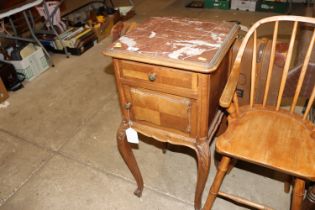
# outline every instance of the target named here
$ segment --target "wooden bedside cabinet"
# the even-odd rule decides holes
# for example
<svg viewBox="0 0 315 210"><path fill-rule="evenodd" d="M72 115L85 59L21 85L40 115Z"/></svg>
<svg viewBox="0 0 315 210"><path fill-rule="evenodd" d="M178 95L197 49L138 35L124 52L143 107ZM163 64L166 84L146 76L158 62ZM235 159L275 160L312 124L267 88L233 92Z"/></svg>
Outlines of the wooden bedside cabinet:
<svg viewBox="0 0 315 210"><path fill-rule="evenodd" d="M106 49L105 54L112 57L115 71L116 84L118 89L123 120L117 134L118 147L121 154L137 182L138 187L134 194L140 197L143 189L143 180L130 146L126 139L125 130L130 126L138 132L162 142L167 142L178 145L182 145L192 148L197 153L198 171L195 198L195 208L200 210L202 193L208 176L210 164L209 139L208 140L209 127L218 109L218 101L228 76L228 57L227 52L234 41L239 27L233 23L223 22L210 22L191 19L156 17L148 20L126 35L121 38Z"/></svg>

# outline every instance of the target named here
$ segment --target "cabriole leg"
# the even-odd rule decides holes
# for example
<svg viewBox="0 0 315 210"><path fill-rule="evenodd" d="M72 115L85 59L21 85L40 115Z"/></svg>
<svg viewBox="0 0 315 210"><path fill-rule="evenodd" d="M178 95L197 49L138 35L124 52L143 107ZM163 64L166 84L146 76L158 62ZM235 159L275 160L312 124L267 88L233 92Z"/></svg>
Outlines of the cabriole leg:
<svg viewBox="0 0 315 210"><path fill-rule="evenodd" d="M127 123L122 122L117 132L117 143L119 151L121 155L128 167L135 179L138 187L137 188L134 193L136 196L141 197L143 189L143 180L135 158L130 145L127 141L125 131L128 127Z"/></svg>
<svg viewBox="0 0 315 210"><path fill-rule="evenodd" d="M196 210L202 209L201 208L201 204L202 194L208 177L210 166L210 153L209 146L207 142L205 142L197 146L196 153L197 153L198 167L197 181L195 194L195 198L194 205Z"/></svg>

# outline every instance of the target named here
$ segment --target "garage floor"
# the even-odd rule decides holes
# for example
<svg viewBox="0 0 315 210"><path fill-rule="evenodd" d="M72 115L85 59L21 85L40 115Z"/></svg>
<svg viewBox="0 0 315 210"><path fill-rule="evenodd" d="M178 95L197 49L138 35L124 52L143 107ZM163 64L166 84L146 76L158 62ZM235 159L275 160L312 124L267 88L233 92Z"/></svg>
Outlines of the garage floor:
<svg viewBox="0 0 315 210"><path fill-rule="evenodd" d="M140 166L145 184L145 189L141 198L134 196L135 182L117 150L116 146L115 133L121 119L115 86L111 59L102 55L102 51L110 42L109 37L81 56L68 59L61 55L53 55L57 66L50 69L28 84L20 91L11 94L8 107L0 109L0 210L22 210L99 209L135 209L139 210L154 209L176 210L193 209L193 202L197 168L194 153L188 149L171 146L166 154L162 154L162 146L153 140L144 137L134 152ZM283 192L283 184L279 175L241 163L234 168L223 184L223 190L235 193L280 210L288 210L290 195ZM199 9L187 9L183 6L190 1L170 0L153 1L149 0L135 0L137 15L133 20L141 21L150 16L179 16L226 20L240 20L243 24L248 26L262 17L274 15L270 13L257 13ZM214 210L244 209L222 199L217 199ZM216 170L213 162L204 195L205 199Z"/></svg>

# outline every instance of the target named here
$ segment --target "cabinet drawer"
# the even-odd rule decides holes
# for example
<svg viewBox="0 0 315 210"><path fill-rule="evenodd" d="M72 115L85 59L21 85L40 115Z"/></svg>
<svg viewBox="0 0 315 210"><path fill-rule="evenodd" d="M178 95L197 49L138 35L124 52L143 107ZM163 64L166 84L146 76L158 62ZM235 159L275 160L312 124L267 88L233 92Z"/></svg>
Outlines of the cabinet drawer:
<svg viewBox="0 0 315 210"><path fill-rule="evenodd" d="M191 90L197 90L198 83L197 80L197 73L179 70L165 67L157 66L129 61L120 61L120 72L121 78L146 82L155 85L165 85L174 87L183 88Z"/></svg>
<svg viewBox="0 0 315 210"><path fill-rule="evenodd" d="M163 94L158 92L141 89L137 88L127 87L125 91L127 92L126 97L128 101L131 105L130 114L131 120L139 122L143 122L151 124L165 128L169 128L177 130L182 132L189 133L196 128L191 127L195 115L194 111L195 105L193 100L168 94Z"/></svg>

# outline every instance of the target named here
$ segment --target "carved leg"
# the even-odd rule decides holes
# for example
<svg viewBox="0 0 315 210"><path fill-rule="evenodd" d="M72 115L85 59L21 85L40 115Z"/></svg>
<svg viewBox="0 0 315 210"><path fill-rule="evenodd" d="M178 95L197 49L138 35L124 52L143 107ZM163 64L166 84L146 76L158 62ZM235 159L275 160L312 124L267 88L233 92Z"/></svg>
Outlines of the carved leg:
<svg viewBox="0 0 315 210"><path fill-rule="evenodd" d="M196 210L202 209L201 208L201 204L202 194L208 177L210 166L210 152L208 143L205 142L197 146L197 151L196 149L198 164L198 171L196 189L195 194L195 198L194 205Z"/></svg>
<svg viewBox="0 0 315 210"><path fill-rule="evenodd" d="M205 210L209 210L211 209L216 198L222 183L224 177L228 169L230 162L231 159L229 157L223 156L221 161L220 162L216 175L209 192L207 200L203 209Z"/></svg>
<svg viewBox="0 0 315 210"><path fill-rule="evenodd" d="M305 181L301 179L297 178L296 177L294 184L294 185L293 191L292 198L291 210L301 210L301 207L304 195L305 185Z"/></svg>
<svg viewBox="0 0 315 210"><path fill-rule="evenodd" d="M127 123L122 122L117 132L117 142L119 151L121 155L128 167L135 179L138 187L135 191L134 194L139 197L141 197L143 189L143 180L135 158L130 145L127 141L125 133L125 131L128 127Z"/></svg>

